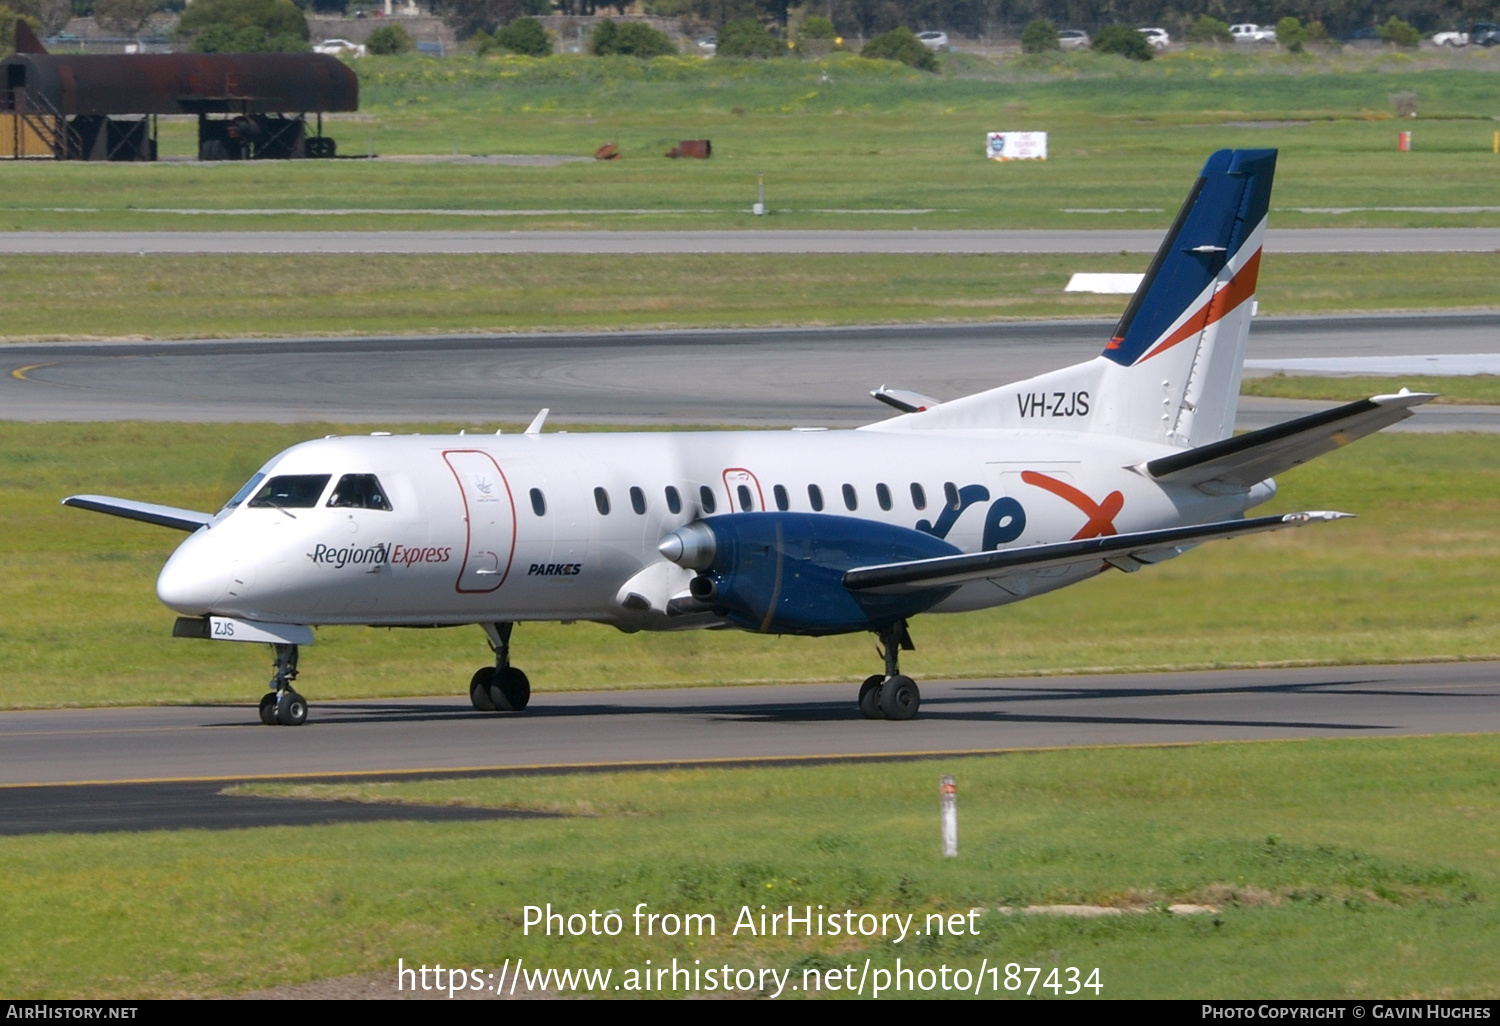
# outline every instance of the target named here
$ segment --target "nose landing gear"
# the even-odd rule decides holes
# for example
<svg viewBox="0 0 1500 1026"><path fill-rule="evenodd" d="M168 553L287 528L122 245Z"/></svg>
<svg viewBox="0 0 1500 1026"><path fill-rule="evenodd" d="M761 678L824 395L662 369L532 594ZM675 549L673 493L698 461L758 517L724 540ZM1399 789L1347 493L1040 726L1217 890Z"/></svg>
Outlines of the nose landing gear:
<svg viewBox="0 0 1500 1026"><path fill-rule="evenodd" d="M478 711L522 711L528 705L531 692L529 680L522 670L509 665L509 643L514 624L509 622L481 625L489 638L496 657L496 666L478 669L471 679L470 688L471 703Z"/></svg>
<svg viewBox="0 0 1500 1026"><path fill-rule="evenodd" d="M275 668L270 684L271 690L260 700L259 713L262 723L270 725L300 726L306 721L308 710L307 700L293 689L291 683L297 676L298 646L293 644L274 644Z"/></svg>
<svg viewBox="0 0 1500 1026"><path fill-rule="evenodd" d="M920 691L915 681L899 672L899 650L913 651L915 647L910 637L905 620L901 620L876 632L880 642L879 651L885 663L885 673L873 675L866 679L859 689L858 702L862 715L868 719L909 720L916 716L920 703Z"/></svg>

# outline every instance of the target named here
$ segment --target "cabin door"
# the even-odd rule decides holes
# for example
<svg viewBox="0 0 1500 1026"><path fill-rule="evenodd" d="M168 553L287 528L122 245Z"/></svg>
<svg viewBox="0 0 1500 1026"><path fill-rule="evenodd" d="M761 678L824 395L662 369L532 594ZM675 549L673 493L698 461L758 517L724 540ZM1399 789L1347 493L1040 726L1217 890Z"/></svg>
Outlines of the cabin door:
<svg viewBox="0 0 1500 1026"><path fill-rule="evenodd" d="M516 531L516 512L509 484L495 460L488 453L476 450L449 450L442 454L453 474L462 498L466 531L466 547L455 589L460 593L489 593L499 589L508 576L514 554Z"/></svg>

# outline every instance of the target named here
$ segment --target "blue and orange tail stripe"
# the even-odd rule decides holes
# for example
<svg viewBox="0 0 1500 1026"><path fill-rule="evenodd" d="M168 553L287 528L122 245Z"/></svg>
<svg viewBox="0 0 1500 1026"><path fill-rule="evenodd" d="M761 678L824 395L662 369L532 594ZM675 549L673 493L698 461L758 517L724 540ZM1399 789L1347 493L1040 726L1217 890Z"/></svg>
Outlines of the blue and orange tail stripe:
<svg viewBox="0 0 1500 1026"><path fill-rule="evenodd" d="M1105 349L1103 356L1124 366L1132 366L1192 337L1248 300L1255 292L1261 253L1256 232L1266 219L1277 157L1276 150L1222 150L1210 156ZM1226 266L1232 274L1226 283L1218 285ZM1242 252L1252 241L1257 246L1253 252Z"/></svg>

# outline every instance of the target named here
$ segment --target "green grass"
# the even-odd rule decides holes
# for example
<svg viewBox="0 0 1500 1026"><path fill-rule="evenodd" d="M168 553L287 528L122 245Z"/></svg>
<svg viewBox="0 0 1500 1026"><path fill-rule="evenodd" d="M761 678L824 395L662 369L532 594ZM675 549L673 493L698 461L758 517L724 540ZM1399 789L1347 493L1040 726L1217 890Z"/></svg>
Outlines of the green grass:
<svg viewBox="0 0 1500 1026"><path fill-rule="evenodd" d="M1370 438L1283 476L1280 495L1263 510L1340 509L1360 514L1356 520L1210 545L1136 575L1114 574L1002 609L915 620L916 649L904 664L917 679L1118 669L1500 657L1500 547L1497 543L1500 436L1407 434ZM270 665L263 647L171 639L172 615L154 599L154 578L180 534L59 506L58 499L74 492L99 492L199 509L214 509L267 458L289 444L350 425L0 424L0 647L0 707L250 701L259 696ZM872 660L869 637L769 638L737 632L622 635L609 627L523 623L516 632L515 657L539 691L748 682L862 679ZM302 690L311 698L461 693L488 650L478 629L410 632L328 627L302 658ZM495 427L454 422L443 429Z"/></svg>
<svg viewBox="0 0 1500 1026"><path fill-rule="evenodd" d="M1062 291L1074 271L1143 271L1148 255L824 255L572 256L220 256L0 257L0 277L6 284L0 338L12 340L87 338L184 338L679 327L713 327L1066 317L1117 317L1127 298ZM1500 254L1269 255L1265 260L1258 297L1263 315L1352 311L1480 308L1494 306Z"/></svg>
<svg viewBox="0 0 1500 1026"><path fill-rule="evenodd" d="M21 162L0 167L0 229L275 228L305 230L384 228L1065 227L1165 227L1207 153L1223 146L1276 146L1281 152L1273 225L1500 225L1500 213L1300 213L1294 208L1497 205L1492 144L1496 55L1489 53L1412 57L1396 54L1301 58L1194 49L1140 65L1086 53L1051 61L953 61L941 77L844 56L814 63L554 58L366 59L355 64L362 81L362 112L327 126L345 154L521 154L590 155L603 142L618 142L625 159L541 167L346 161L200 166L190 163L103 165ZM1001 129L1043 129L1051 133L1048 162L996 164L983 160L984 132ZM214 209L576 210L542 217L449 217L427 214L225 216ZM195 149L193 121L188 119L164 127L163 153L185 156ZM712 138L713 159L668 161L662 155L681 138ZM1421 117L1395 123L1391 95L1416 92ZM772 218L747 214L763 171ZM1415 131L1415 151L1396 153L1397 128ZM1115 214L1066 213L1071 208L1126 208ZM211 211L206 214L166 214L163 208ZM930 213L829 213L844 210Z"/></svg>
<svg viewBox="0 0 1500 1026"><path fill-rule="evenodd" d="M1403 386L1415 392L1438 393L1437 403L1473 405L1500 403L1500 376L1490 375L1443 376L1362 376L1334 377L1277 374L1243 379L1241 394L1285 398L1351 401L1389 392Z"/></svg>
<svg viewBox="0 0 1500 1026"><path fill-rule="evenodd" d="M396 960L498 971L506 959L525 958L531 967L643 968L644 959L797 970L861 965L978 968L980 963L1099 968L1104 997L1494 998L1494 938L1500 927L1500 751L1493 736L1225 744L1159 749L1089 749L982 758L772 769L728 769L496 779L298 789L295 793L565 810L571 818L460 824L380 824L0 839L0 991L14 998L224 995L284 983L370 972L393 980ZM984 909L976 936L912 936L900 945L867 940L733 936L741 906L916 915ZM523 906L548 904L565 912L635 908L640 901L656 912L715 914L716 936L687 939L523 936ZM1149 906L1157 911L1093 920L999 914L997 907L1055 903ZM958 778L960 856L940 857L936 784L941 772ZM1169 916L1160 907L1179 900L1215 905L1217 915Z"/></svg>

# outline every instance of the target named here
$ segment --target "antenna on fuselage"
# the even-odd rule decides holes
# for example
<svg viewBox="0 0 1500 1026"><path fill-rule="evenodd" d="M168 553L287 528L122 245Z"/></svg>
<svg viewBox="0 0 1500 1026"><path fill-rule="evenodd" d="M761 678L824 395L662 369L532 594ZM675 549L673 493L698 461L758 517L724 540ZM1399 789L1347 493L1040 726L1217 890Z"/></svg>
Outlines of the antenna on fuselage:
<svg viewBox="0 0 1500 1026"><path fill-rule="evenodd" d="M546 420L550 412L550 408L542 408L530 424L525 431L525 435L539 435Z"/></svg>

